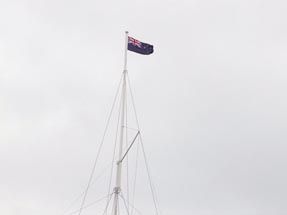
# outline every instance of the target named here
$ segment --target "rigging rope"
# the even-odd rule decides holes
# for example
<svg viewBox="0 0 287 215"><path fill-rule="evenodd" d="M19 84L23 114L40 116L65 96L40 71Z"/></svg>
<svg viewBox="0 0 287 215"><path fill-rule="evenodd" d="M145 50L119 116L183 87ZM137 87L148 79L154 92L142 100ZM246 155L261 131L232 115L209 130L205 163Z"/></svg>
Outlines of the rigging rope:
<svg viewBox="0 0 287 215"><path fill-rule="evenodd" d="M138 214L143 215L143 213L141 212L126 200L123 195L119 194L119 195L123 200L125 204L127 204L133 208Z"/></svg>
<svg viewBox="0 0 287 215"><path fill-rule="evenodd" d="M125 199L120 196L122 199L124 203L124 205L127 211L127 214L129 215L129 209L127 204L126 203Z"/></svg>
<svg viewBox="0 0 287 215"><path fill-rule="evenodd" d="M103 176L105 172L109 169L110 166L112 166L112 163L111 163L107 165L100 174L97 175L97 176L90 185L90 187L97 182L97 180ZM74 199L70 205L65 211L64 213L63 211L63 215L67 213L78 201L85 193L85 191L83 192L79 195L78 196L78 197Z"/></svg>
<svg viewBox="0 0 287 215"><path fill-rule="evenodd" d="M117 122L116 130L116 134L114 144L113 154L112 159L112 163L114 163L115 159L115 155L117 143L118 134L119 126L118 127L120 120L120 115L121 105L122 99L120 99L119 112ZM108 193L110 193L112 180L114 166L113 164L111 170L110 174L109 183L108 189ZM106 209L108 207L109 203L109 201L111 200L107 199ZM122 95L121 96L122 98ZM105 211L106 213L106 210Z"/></svg>
<svg viewBox="0 0 287 215"><path fill-rule="evenodd" d="M84 206L82 209L85 209L90 207L96 204L97 203L101 202L102 201L106 198L112 195L113 194L109 194L111 195L105 196L99 199ZM71 212L66 215L71 215L76 213L80 211L78 210Z"/></svg>
<svg viewBox="0 0 287 215"><path fill-rule="evenodd" d="M139 136L140 137L140 141L142 150L144 157L145 164L148 175L148 176L150 187L152 194L154 205L155 209L157 214L159 214L159 212L158 205L156 200L154 188L152 183L151 176L148 165L147 160L147 159L144 148L142 139L141 132ZM131 98L133 106L135 116L138 129L140 131L139 123L136 110L135 105L134 99L131 87L130 80L128 73L127 74L128 84L129 86Z"/></svg>
<svg viewBox="0 0 287 215"><path fill-rule="evenodd" d="M95 170L99 157L102 147L104 142L105 136L106 135L109 124L113 111L116 101L119 91L120 87L123 77L123 75L122 75L119 83L118 86L116 94L114 98L113 104L111 110L109 114L108 120L106 124L103 136L97 153L95 161L93 165L92 172L91 172L87 187L85 191L84 195L78 215L81 215L82 210L84 206L88 191L94 174Z"/></svg>
<svg viewBox="0 0 287 215"><path fill-rule="evenodd" d="M153 184L151 178L151 176L148 163L147 164L147 159L143 144L141 134L140 136L140 142L141 147L144 157L145 164L149 180L151 190L154 203L155 209L156 209L156 213L159 214L159 210L157 205L157 201L156 198Z"/></svg>
<svg viewBox="0 0 287 215"><path fill-rule="evenodd" d="M126 168L127 173L126 171L127 177L126 175L127 179L127 198L129 201L129 162L128 155L127 153L126 159L127 163ZM128 123L128 118L127 99L126 100L126 104L125 105L126 109L125 122L126 120L125 125L127 127ZM126 129L125 127L126 135L126 150L128 150L128 132L127 128ZM129 209L127 209L128 213L129 215Z"/></svg>
<svg viewBox="0 0 287 215"><path fill-rule="evenodd" d="M107 213L108 207L113 194L114 194L113 192L110 196L110 199L109 197L105 208L105 209L103 213L103 215Z"/></svg>
<svg viewBox="0 0 287 215"><path fill-rule="evenodd" d="M138 141L136 153L136 157L135 170L134 184L133 188L132 205L134 205L135 197L136 186L137 176L138 163L139 151L139 138ZM134 209L132 206L131 215L133 215L133 211Z"/></svg>

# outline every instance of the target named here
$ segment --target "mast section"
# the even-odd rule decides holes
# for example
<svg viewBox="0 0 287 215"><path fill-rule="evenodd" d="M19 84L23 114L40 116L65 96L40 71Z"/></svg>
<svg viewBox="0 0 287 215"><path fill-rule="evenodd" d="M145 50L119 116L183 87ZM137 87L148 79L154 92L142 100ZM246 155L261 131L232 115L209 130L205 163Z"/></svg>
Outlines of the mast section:
<svg viewBox="0 0 287 215"><path fill-rule="evenodd" d="M116 174L116 180L114 190L114 196L113 211L113 215L118 215L119 213L118 208L119 210L119 194L121 191L121 180L122 164L122 160L124 136L125 123L126 111L126 82L127 64L127 60L128 40L128 33L126 30L125 35L126 33L125 39L125 43L124 62L123 79L122 92L121 111L121 120L119 149L117 165Z"/></svg>

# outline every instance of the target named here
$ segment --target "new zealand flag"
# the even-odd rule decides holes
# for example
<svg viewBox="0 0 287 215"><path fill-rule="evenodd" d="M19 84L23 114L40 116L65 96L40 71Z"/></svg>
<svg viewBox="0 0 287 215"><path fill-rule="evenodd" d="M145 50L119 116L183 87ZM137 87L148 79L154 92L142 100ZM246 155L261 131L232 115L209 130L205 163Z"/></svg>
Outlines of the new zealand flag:
<svg viewBox="0 0 287 215"><path fill-rule="evenodd" d="M152 54L153 52L153 45L148 44L146 43L140 42L140 41L135 39L131 37L128 37L128 50L131 51L141 54L146 55Z"/></svg>

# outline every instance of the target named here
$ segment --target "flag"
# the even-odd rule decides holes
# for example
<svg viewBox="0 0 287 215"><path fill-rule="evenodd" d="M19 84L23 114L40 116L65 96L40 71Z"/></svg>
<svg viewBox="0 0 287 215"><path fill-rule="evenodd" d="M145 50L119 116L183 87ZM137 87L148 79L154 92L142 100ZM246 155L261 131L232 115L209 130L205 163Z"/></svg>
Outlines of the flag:
<svg viewBox="0 0 287 215"><path fill-rule="evenodd" d="M146 55L152 54L153 52L153 45L148 44L146 43L140 42L140 41L135 39L131 37L128 37L128 50L131 51L141 54Z"/></svg>

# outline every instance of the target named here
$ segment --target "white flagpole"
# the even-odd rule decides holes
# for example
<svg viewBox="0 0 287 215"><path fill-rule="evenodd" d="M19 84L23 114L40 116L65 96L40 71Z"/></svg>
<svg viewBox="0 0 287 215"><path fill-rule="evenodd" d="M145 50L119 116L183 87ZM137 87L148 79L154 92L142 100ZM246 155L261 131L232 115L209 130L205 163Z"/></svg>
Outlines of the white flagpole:
<svg viewBox="0 0 287 215"><path fill-rule="evenodd" d="M124 62L124 72L127 72L127 58L128 44L128 34L129 34L127 30L125 33L126 37L125 35L125 47Z"/></svg>
<svg viewBox="0 0 287 215"><path fill-rule="evenodd" d="M127 65L127 61L128 41L128 30L124 33L126 34L125 39L125 43L124 62L123 78L122 93L121 112L121 120L120 137L119 150L117 166L116 175L116 185L114 189L114 194L113 213L114 215L118 215L119 203L119 195L121 191L121 182L122 156L123 144L124 136L125 120L126 94L126 81Z"/></svg>

